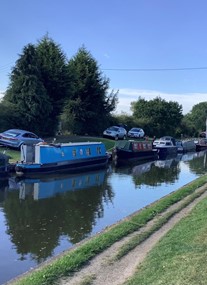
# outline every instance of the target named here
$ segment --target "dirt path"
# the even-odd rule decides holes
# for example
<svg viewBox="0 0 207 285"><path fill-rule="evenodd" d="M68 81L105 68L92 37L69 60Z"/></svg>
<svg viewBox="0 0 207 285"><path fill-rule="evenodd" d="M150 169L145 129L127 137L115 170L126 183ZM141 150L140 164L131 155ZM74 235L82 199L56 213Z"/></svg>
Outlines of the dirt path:
<svg viewBox="0 0 207 285"><path fill-rule="evenodd" d="M112 260L116 253L119 247L129 240L132 236L141 232L139 231L134 233L128 236L120 241L116 243L108 249L91 260L89 264L79 271L75 273L72 277L65 278L60 280L57 284L60 285L81 285L83 281L90 280L94 280L89 284L98 285L119 285L124 283L129 277L133 275L138 265L143 261L147 254L160 239L181 219L187 215L198 202L207 197L207 191L205 192L198 198L168 221L161 229L156 232L149 238L138 246L119 261L114 262ZM180 205L185 199L176 204L170 207L166 212L174 209ZM155 221L153 220L148 223L142 230L142 231L147 229L151 227ZM196 190L199 192L205 188L207 190L207 186L206 185Z"/></svg>

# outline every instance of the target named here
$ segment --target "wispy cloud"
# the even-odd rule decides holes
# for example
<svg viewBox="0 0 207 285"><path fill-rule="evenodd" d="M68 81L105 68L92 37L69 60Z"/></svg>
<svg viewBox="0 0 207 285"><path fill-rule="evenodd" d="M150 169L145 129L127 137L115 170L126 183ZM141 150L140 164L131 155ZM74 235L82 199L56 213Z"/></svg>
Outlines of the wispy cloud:
<svg viewBox="0 0 207 285"><path fill-rule="evenodd" d="M130 107L131 106L131 102L136 101L137 101L140 96L146 100L151 100L157 97L159 97L167 101L167 102L171 101L175 101L182 105L183 109L183 114L185 114L191 111L193 106L201 102L206 102L207 100L207 93L166 93L154 90L149 90L129 89L119 89L119 93L118 95L119 101L116 112L117 113L125 112L131 114Z"/></svg>
<svg viewBox="0 0 207 285"><path fill-rule="evenodd" d="M110 58L109 54L107 53L105 53L104 56L106 58Z"/></svg>

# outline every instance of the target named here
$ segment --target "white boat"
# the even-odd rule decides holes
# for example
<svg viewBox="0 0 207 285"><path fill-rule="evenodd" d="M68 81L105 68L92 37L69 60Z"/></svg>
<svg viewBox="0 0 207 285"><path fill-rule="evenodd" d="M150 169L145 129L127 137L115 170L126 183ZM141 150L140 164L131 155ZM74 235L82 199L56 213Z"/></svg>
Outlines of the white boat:
<svg viewBox="0 0 207 285"><path fill-rule="evenodd" d="M159 139L154 140L153 144L153 148L157 150L159 157L162 156L168 156L166 155L176 154L177 152L176 140L172 137L170 136L164 136Z"/></svg>

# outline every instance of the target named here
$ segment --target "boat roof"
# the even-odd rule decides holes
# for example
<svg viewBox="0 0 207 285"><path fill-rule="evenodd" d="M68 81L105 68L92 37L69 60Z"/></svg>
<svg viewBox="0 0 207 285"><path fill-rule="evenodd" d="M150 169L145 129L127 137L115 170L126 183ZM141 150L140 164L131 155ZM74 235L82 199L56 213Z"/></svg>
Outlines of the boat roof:
<svg viewBox="0 0 207 285"><path fill-rule="evenodd" d="M53 143L55 144L51 143L45 144L46 143L41 144L41 142L39 145L47 147L49 146L53 147L51 146L83 146L90 145L88 146L94 145L98 145L96 144L103 145L103 143L101 142L70 142L68 143Z"/></svg>

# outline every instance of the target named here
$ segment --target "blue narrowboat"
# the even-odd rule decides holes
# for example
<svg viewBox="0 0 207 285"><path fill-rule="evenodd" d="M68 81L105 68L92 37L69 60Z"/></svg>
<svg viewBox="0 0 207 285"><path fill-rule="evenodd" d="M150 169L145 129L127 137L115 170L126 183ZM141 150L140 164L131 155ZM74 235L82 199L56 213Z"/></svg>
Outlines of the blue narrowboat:
<svg viewBox="0 0 207 285"><path fill-rule="evenodd" d="M108 156L106 152L105 145L100 142L81 142L79 143L74 143L52 144L41 143L32 146L28 145L22 145L21 150L21 161L16 163L15 171L17 175L28 175L38 173L38 174L45 173L53 173L59 171L75 172L93 169L97 169L106 166L108 162Z"/></svg>

